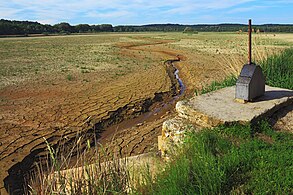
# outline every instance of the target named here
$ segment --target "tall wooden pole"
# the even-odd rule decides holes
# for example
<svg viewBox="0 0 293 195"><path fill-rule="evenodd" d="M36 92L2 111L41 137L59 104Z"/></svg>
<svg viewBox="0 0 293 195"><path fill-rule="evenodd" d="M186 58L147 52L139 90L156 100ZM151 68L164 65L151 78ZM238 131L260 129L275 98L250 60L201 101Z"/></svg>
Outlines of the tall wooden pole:
<svg viewBox="0 0 293 195"><path fill-rule="evenodd" d="M251 19L249 19L248 30L249 39L248 46L248 64L251 64L252 63L251 58L251 49L252 51L251 44L251 35L252 31L251 24Z"/></svg>

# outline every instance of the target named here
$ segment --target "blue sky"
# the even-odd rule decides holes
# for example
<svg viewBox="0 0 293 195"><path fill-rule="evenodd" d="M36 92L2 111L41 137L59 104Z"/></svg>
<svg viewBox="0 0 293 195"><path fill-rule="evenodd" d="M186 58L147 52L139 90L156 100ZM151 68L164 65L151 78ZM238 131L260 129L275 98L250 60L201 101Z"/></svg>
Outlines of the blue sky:
<svg viewBox="0 0 293 195"><path fill-rule="evenodd" d="M194 24L235 23L247 23L248 18L252 18L254 24L274 23L293 24L293 0L157 0L159 1L151 0L0 0L0 19L37 21L44 24L54 24L62 22L68 22L73 25L83 23L94 24L109 23L115 25L166 23Z"/></svg>

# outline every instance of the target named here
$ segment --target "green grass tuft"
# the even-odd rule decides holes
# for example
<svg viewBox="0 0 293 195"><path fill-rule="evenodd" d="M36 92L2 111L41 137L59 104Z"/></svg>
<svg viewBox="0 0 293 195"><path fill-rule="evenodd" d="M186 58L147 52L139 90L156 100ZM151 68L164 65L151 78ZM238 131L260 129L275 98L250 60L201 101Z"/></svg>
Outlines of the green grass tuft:
<svg viewBox="0 0 293 195"><path fill-rule="evenodd" d="M164 172L158 175L154 185L152 184L152 194L227 194L232 193L259 194L265 193L278 194L286 194L293 193L292 171L293 167L293 136L279 132L274 132L266 122L260 125L261 132L259 132L262 136L251 136L252 129L248 126L236 125L228 127L218 127L214 129L208 129L198 133L189 133L181 151L167 166ZM262 139L263 136L274 140L274 144ZM240 131L241 135L234 137ZM281 139L284 135L288 139Z"/></svg>
<svg viewBox="0 0 293 195"><path fill-rule="evenodd" d="M196 90L195 93L196 95L208 93L213 91L221 89L227 87L232 86L236 84L237 78L235 75L232 75L228 77L224 80L220 82L216 81L214 81L207 87L203 87L200 91Z"/></svg>
<svg viewBox="0 0 293 195"><path fill-rule="evenodd" d="M66 78L68 81L72 81L73 80L73 76L70 74L69 73L66 77Z"/></svg>

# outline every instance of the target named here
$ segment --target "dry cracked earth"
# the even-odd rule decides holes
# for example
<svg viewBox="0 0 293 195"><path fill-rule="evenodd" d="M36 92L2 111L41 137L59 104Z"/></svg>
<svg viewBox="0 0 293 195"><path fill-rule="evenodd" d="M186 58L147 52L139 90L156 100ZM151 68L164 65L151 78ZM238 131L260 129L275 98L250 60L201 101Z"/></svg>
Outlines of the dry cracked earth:
<svg viewBox="0 0 293 195"><path fill-rule="evenodd" d="M175 53L169 52L165 52L155 45L164 44L164 42L154 42L145 46L134 47L131 43L120 43L121 51L123 55L132 55L132 51L141 50L150 50L159 63L147 70L143 70L114 79L109 82L101 83L92 83L85 85L64 83L60 82L55 85L45 85L41 83L25 83L21 85L6 87L0 91L1 99L0 107L1 111L0 119L0 128L1 132L0 139L0 168L1 192L5 193L3 180L10 174L20 175L29 167L23 165L32 163L31 159L46 149L45 138L52 146L58 142L61 138L69 140L75 137L79 133L84 133L98 124L101 131L105 127L118 122L129 117L133 117L150 108L150 107L160 93L163 99L168 96L172 86L171 80L166 70L166 66L161 59L176 58ZM165 116L160 115L150 124L145 124L132 130L125 130L118 133L119 138L115 142L123 141L116 146L123 148L124 155L133 155L152 150L155 148L156 138L160 132L160 126ZM107 135L97 141L114 148L113 142L109 145L107 141L111 135ZM10 178L5 181L6 186L11 183L16 183L15 178ZM156 47L154 51L150 46ZM98 74L90 76L100 76Z"/></svg>

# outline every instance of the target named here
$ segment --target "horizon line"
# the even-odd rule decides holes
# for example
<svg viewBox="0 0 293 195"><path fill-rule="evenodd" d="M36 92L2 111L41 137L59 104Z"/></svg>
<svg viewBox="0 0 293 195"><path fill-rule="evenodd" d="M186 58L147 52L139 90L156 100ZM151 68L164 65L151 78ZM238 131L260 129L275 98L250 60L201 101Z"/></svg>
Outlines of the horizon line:
<svg viewBox="0 0 293 195"><path fill-rule="evenodd" d="M84 23L72 24L66 21L64 21L57 23L54 24L42 23L36 20L37 21L29 20L14 20L2 18L0 20L14 21L19 22L36 22L43 25L54 25L62 23L67 23L71 25L72 26L81 25L79 24L95 25L108 24L114 26L138 26L157 25L180 25L184 26L201 25L247 25L245 26L249 25L245 23L238 23L230 22L232 23L227 22L219 23L196 23L192 24L176 23L169 23L171 22L163 23L154 23L136 24L119 24L103 23L96 24L90 23ZM293 25L293 23L264 23L260 24L252 24L252 26L263 25Z"/></svg>

